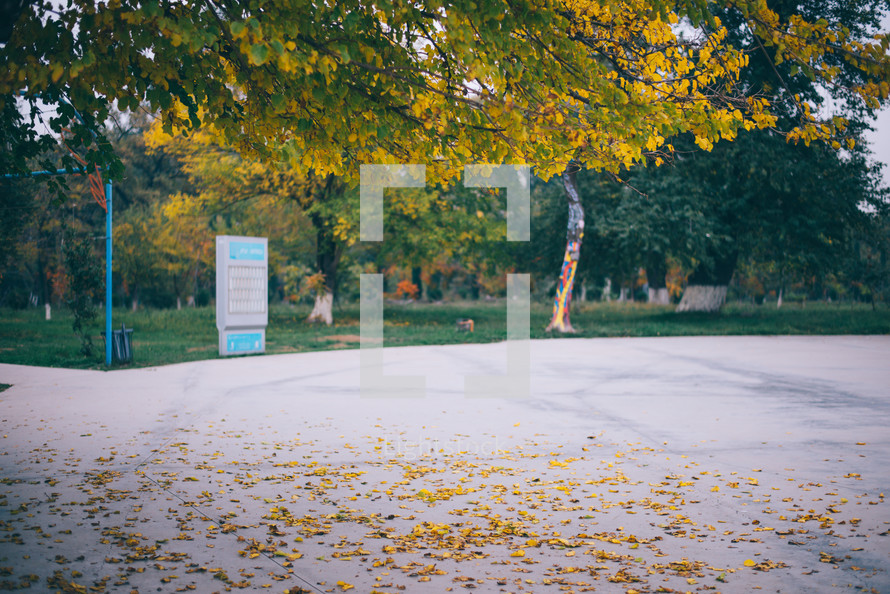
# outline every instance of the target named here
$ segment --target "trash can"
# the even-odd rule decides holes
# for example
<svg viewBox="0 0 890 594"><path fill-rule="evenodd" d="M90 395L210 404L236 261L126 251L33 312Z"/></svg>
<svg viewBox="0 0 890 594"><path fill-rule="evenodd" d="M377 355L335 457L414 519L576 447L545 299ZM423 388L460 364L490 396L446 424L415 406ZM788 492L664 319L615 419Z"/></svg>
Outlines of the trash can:
<svg viewBox="0 0 890 594"><path fill-rule="evenodd" d="M129 363L133 361L132 338L133 329L127 329L123 323L121 329L112 331L112 362Z"/></svg>

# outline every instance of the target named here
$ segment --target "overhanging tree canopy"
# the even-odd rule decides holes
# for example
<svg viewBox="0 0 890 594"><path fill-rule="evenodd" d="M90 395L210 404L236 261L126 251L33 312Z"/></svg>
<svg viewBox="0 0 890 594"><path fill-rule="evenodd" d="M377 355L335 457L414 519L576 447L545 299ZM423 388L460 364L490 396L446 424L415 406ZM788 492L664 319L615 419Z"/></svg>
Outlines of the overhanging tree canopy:
<svg viewBox="0 0 890 594"><path fill-rule="evenodd" d="M38 97L59 105L59 116L50 123L56 131L73 124L72 111L59 101L67 97L92 126L103 119L111 102L133 110L146 103L160 111L167 126L190 129L202 122L213 125L225 140L249 154L286 159L319 174L353 175L356 163L415 162L439 164L433 174L444 178L456 176L465 162L532 162L543 178L562 171L572 158L585 166L616 171L662 149L677 132L691 131L702 148L741 129L775 124L767 101L734 84L749 57L724 42L727 34L702 0L656 2L583 0L484 2L432 0L424 3L297 0L289 3L194 0L173 3L150 0L74 1L60 9L43 0L24 9L1 53L0 98L7 105L16 92L35 105ZM888 36L868 42L849 38L844 25L793 17L783 21L760 0L722 0L765 45L774 46L776 60L792 60L811 77L839 83L839 69L826 56L840 56L867 75L849 91L873 107L888 94ZM801 102L801 121L790 137L809 140L842 132L843 120L818 122ZM35 154L36 137L10 137L19 158L3 165L7 171L24 168L24 158ZM107 147L93 147L92 160L101 165L113 160ZM31 122L6 120L3 127L29 128ZM87 144L89 135L75 124L76 139Z"/></svg>

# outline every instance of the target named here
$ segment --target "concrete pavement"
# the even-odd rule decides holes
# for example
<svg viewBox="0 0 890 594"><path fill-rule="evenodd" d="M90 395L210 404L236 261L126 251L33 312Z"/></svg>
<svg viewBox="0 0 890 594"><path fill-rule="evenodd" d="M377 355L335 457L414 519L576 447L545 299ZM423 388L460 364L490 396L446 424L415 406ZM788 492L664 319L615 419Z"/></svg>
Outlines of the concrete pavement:
<svg viewBox="0 0 890 594"><path fill-rule="evenodd" d="M890 591L890 518L884 496L890 485L890 337L726 337L544 340L531 342L530 399L468 399L463 396L463 375L506 372L504 344L385 349L386 373L426 375L428 391L422 400L360 397L358 350L217 360L105 373L0 365L0 382L14 385L0 394L0 585L45 589L81 586L114 591L208 592L230 590L397 592L696 591L746 592L756 588L780 592Z"/></svg>

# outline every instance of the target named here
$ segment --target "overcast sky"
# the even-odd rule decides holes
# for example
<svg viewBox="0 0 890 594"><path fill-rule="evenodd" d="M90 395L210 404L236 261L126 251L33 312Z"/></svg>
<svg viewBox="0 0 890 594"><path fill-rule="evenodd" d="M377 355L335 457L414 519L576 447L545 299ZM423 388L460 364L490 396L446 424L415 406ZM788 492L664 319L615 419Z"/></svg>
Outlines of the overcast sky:
<svg viewBox="0 0 890 594"><path fill-rule="evenodd" d="M885 186L890 186L890 108L885 108L879 115L874 125L875 131L869 134L868 138L876 160L880 161L884 164L883 177ZM890 32L890 15L885 16L881 25L882 32Z"/></svg>

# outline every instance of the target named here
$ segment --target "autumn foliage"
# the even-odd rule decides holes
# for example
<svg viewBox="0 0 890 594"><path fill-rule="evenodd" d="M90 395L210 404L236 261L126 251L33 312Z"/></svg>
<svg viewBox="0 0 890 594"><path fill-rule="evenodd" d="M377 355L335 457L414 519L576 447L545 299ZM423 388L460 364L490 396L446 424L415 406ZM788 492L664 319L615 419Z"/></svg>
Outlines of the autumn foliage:
<svg viewBox="0 0 890 594"><path fill-rule="evenodd" d="M115 160L106 145L91 143L86 130L104 119L112 102L134 111L145 105L159 111L168 131L210 126L221 139L247 155L288 162L296 170L350 177L361 163L428 163L433 179L454 179L467 162L517 162L534 164L541 178L560 173L571 158L587 167L612 171L671 153L671 136L688 131L705 150L721 139L732 139L740 129L771 127L777 120L765 95L737 83L750 58L745 51L726 42L727 31L713 10L731 10L758 43L826 87L842 87L872 109L887 99L890 37L856 38L842 24L783 17L760 0L723 0L715 6L700 0L667 1L563 0L505 2L433 1L423 3L299 0L285 5L187 1L168 5L142 0L117 0L103 5L77 0L57 10L44 0L27 6L0 54L0 108L21 91L32 106L40 99L63 105L52 130L73 124L76 141L90 146L90 161L99 164ZM787 131L790 140L844 139L846 120L822 116L811 99L798 97L798 123ZM862 74L855 82L843 77L834 57L838 57ZM35 149L36 138L11 136L20 148ZM2 163L6 171L25 168L23 159ZM68 102L86 115L86 127L76 121ZM14 129L26 129L31 124L7 114Z"/></svg>

